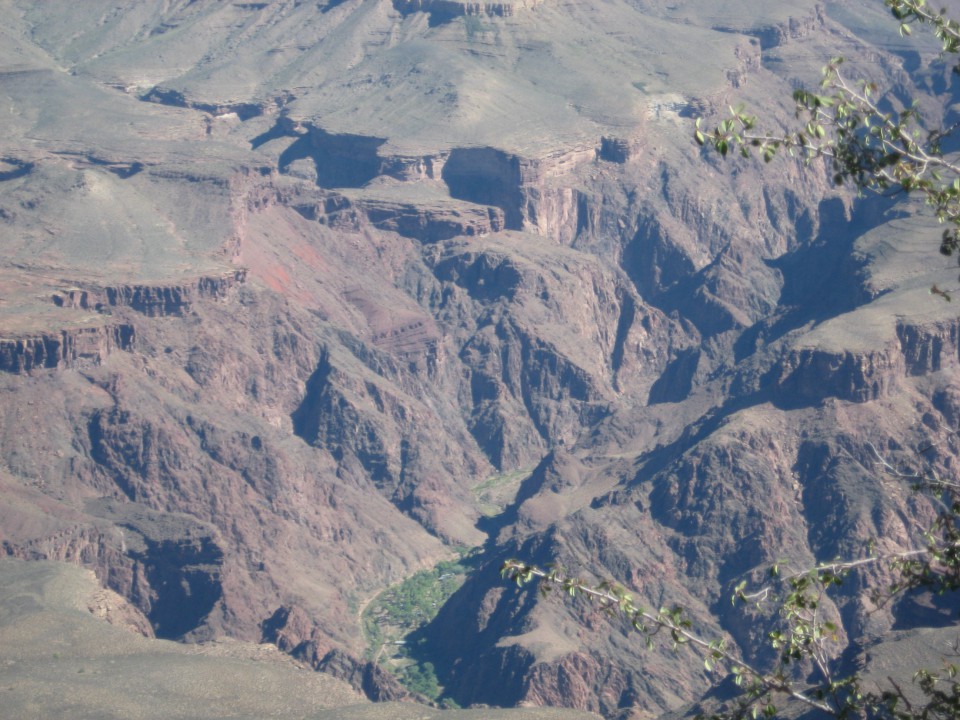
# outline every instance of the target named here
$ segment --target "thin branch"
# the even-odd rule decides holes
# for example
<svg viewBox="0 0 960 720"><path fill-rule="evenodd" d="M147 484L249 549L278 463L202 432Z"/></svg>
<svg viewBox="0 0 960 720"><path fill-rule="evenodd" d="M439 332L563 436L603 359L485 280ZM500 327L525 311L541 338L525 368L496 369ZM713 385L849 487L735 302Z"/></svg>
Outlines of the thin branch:
<svg viewBox="0 0 960 720"><path fill-rule="evenodd" d="M552 584L561 586L567 590L581 593L595 600L601 601L606 607L618 609L632 620L636 628L639 618L656 627L669 630L677 644L688 644L697 648L711 658L724 660L756 681L765 692L776 692L790 697L810 707L832 714L834 710L830 705L797 689L784 678L767 674L727 650L719 643L705 640L671 619L662 612L656 615L634 606L629 595L622 595L590 586L575 578L567 578L557 572L551 572L512 560L504 563L502 573L522 581L535 577Z"/></svg>

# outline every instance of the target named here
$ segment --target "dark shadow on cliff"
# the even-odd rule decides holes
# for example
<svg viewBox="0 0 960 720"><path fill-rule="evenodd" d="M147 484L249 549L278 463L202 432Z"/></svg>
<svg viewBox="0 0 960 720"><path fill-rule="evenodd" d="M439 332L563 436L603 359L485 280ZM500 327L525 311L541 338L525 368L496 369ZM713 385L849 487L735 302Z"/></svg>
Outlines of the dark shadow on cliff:
<svg viewBox="0 0 960 720"><path fill-rule="evenodd" d="M221 575L224 553L212 529L187 514L161 512L139 503L102 498L86 502L85 509L94 516L110 520L123 530L125 554L134 561L138 578L130 589L130 598L147 616L158 638L179 640L190 634L203 633L203 625L223 594ZM112 585L112 578L107 578L108 586Z"/></svg>
<svg viewBox="0 0 960 720"><path fill-rule="evenodd" d="M428 27L433 28L449 23L457 18L464 16L462 8L455 3L440 3L424 8L423 3L412 0L392 0L393 9L405 17L420 12L425 12L428 16ZM332 0L339 3L344 0Z"/></svg>
<svg viewBox="0 0 960 720"><path fill-rule="evenodd" d="M667 365L663 372L652 385L648 397L648 404L670 403L681 402L691 393L693 381L701 356L701 348L691 347L679 350L676 355Z"/></svg>
<svg viewBox="0 0 960 720"><path fill-rule="evenodd" d="M505 226L509 231L522 229L522 209L524 202L519 158L492 148L457 148L452 150L442 170L442 179L447 184L451 197L479 204L497 207L503 210Z"/></svg>
<svg viewBox="0 0 960 720"><path fill-rule="evenodd" d="M0 158L0 182L16 179L24 176L30 173L34 167L36 163L24 161L9 157Z"/></svg>
<svg viewBox="0 0 960 720"><path fill-rule="evenodd" d="M250 141L252 150L256 150L271 140L278 139L284 137L300 137L290 131L281 123L277 122L268 130L255 137Z"/></svg>
<svg viewBox="0 0 960 720"><path fill-rule="evenodd" d="M850 219L839 200L824 201L820 206L820 232L814 241L768 263L780 272L783 278L783 286L778 304L780 311L745 330L734 345L734 355L737 362L753 354L758 348L782 338L791 331L811 323L817 324L850 311L871 301L875 297L868 288L868 258L855 254L855 242L866 232L884 222L899 216L890 199L872 195L857 204Z"/></svg>
<svg viewBox="0 0 960 720"><path fill-rule="evenodd" d="M326 13L339 6L345 2L345 0L328 0L327 4L321 8L321 12L325 14Z"/></svg>
<svg viewBox="0 0 960 720"><path fill-rule="evenodd" d="M305 395L299 406L291 415L293 426L294 434L309 444L313 444L317 441L320 424L320 414L322 410L320 403L321 396L326 388L332 367L328 355L324 352L319 360L317 368L307 381Z"/></svg>
<svg viewBox="0 0 960 720"><path fill-rule="evenodd" d="M484 548L485 552L494 552L498 546L497 537L502 529L516 525L519 519L519 511L521 506L540 492L545 486L548 481L547 472L558 463L558 456L569 458L568 454L558 449L554 449L547 454L521 483L514 500L498 514L494 516L481 517L475 526L488 536Z"/></svg>
<svg viewBox="0 0 960 720"><path fill-rule="evenodd" d="M483 704L499 707L513 707L523 698L526 672L535 662L534 654L519 645L505 646L500 643L501 638L520 635L532 629L529 617L540 597L533 587L520 588L500 576L500 568L507 559L517 557L542 566L555 560L559 547L550 530L525 540L487 551L477 557L477 569L469 575L463 586L446 602L432 621L409 636L407 641L415 660L434 664L440 684L445 687L445 695L465 707L472 704Z"/></svg>
<svg viewBox="0 0 960 720"><path fill-rule="evenodd" d="M278 158L278 172L288 173L293 162L304 159L312 160L316 171L316 184L323 188L360 188L381 174L383 161L377 151L386 139L350 134L331 134L319 128L311 127L307 133L299 136ZM253 139L252 143L255 148L274 138L288 134L275 128Z"/></svg>

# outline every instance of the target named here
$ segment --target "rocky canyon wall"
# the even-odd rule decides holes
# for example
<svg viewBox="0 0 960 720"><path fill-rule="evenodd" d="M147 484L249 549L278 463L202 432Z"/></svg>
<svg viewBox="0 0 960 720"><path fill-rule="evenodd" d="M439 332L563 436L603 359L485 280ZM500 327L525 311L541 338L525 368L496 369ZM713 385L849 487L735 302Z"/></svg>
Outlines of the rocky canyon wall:
<svg viewBox="0 0 960 720"><path fill-rule="evenodd" d="M877 456L906 462L912 447L937 437L936 463L955 468L960 323L925 289L944 275L920 248L929 229L896 201L858 201L814 169L702 157L690 138L692 113L714 116L740 94L787 122L791 86L823 48L896 68L902 52L812 3L766 5L737 20L656 3L545 3L195 3L119 8L90 20L77 4L53 3L60 14L14 1L10 32L21 50L0 60L33 68L0 75L14 108L0 172L0 233L7 251L0 265L0 448L0 540L6 555L83 563L140 610L157 636L192 641L227 636L270 643L380 701L407 697L391 663L363 628L373 598L420 571L469 551L475 568L433 619L405 639L415 661L432 663L446 698L461 704L569 706L617 717L655 717L700 697L715 681L696 660L663 647L645 654L634 638L583 603L566 603L503 584L497 569L508 556L563 566L624 585L648 607L683 604L698 625L762 664L764 623L729 606L730 590L782 559L797 567L857 552L868 536L905 549L932 512L930 504L878 476ZM873 612L857 586L828 602L853 650L895 625L918 621L906 605Z"/></svg>

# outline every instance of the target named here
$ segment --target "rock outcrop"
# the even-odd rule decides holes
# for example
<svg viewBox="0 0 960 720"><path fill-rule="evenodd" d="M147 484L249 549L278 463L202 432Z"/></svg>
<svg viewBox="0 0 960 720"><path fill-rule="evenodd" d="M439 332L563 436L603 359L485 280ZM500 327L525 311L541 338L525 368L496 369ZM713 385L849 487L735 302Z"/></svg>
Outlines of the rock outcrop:
<svg viewBox="0 0 960 720"><path fill-rule="evenodd" d="M309 619L296 607L282 606L262 624L262 641L276 644L278 648L304 661L316 670L328 673L344 681L373 701L385 702L409 699L410 695L393 675L374 662L358 660L340 650L331 647L322 632L318 632Z"/></svg>
<svg viewBox="0 0 960 720"><path fill-rule="evenodd" d="M151 318L172 315L182 316L189 312L192 304L201 299L223 299L229 290L244 282L247 272L241 269L218 276L203 276L184 284L168 285L140 284L112 286L101 288L72 288L55 293L52 297L53 303L59 307L90 309L99 311L109 307L128 307Z"/></svg>
<svg viewBox="0 0 960 720"><path fill-rule="evenodd" d="M912 376L920 376L954 367L960 362L960 323L953 321L921 325L901 321L897 326L897 334L907 373Z"/></svg>
<svg viewBox="0 0 960 720"><path fill-rule="evenodd" d="M136 335L134 327L128 324L108 325L94 327L65 329L59 332L30 337L0 339L0 371L17 374L21 374L42 369L59 369L101 363L114 351L130 351L134 344Z"/></svg>
<svg viewBox="0 0 960 720"><path fill-rule="evenodd" d="M25 543L12 539L4 542L5 555L18 558L52 560L82 564L93 569L106 587L128 599L150 623L142 631L156 637L178 639L201 625L222 596L220 573L223 560L223 550L212 528L203 525L186 515L163 514L142 506L95 501L86 508L94 517L115 523L108 529L103 523L92 526L74 525Z"/></svg>
<svg viewBox="0 0 960 720"><path fill-rule="evenodd" d="M593 162L599 151L593 147L575 147L528 159L491 147L458 147L436 155L410 156L380 154L383 138L331 133L311 123L283 116L256 144L288 136L296 139L279 157L278 172L286 174L296 160L308 159L314 164L316 185L326 189L362 188L378 178L391 178L406 183L430 183L445 188L448 197L481 206L471 209L444 202L434 210L427 196L419 202L390 202L373 195L368 199L361 193L353 199L331 193L318 202L302 205L304 216L344 227L356 227L360 215L376 227L429 242L504 229L535 232L568 245L586 220L581 216L584 198L560 179ZM629 153L635 153L635 142L603 139L599 153L606 159L623 162Z"/></svg>
<svg viewBox="0 0 960 720"><path fill-rule="evenodd" d="M508 0L504 2L473 2L466 0L394 0L393 5L401 13L426 12L442 20L448 20L456 17L480 15L502 17L512 17L516 12L534 8L545 0Z"/></svg>
<svg viewBox="0 0 960 720"><path fill-rule="evenodd" d="M364 198L353 200L344 196L330 195L320 202L295 207L304 217L336 229L356 232L367 226L417 240L424 243L434 243L462 236L480 236L505 229L504 212L497 207L439 202L434 204L394 201L388 199Z"/></svg>

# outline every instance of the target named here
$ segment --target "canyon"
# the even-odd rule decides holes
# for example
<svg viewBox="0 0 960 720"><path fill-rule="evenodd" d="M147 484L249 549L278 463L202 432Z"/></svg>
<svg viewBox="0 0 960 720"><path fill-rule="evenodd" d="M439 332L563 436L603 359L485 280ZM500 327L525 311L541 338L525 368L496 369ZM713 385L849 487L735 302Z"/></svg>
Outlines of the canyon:
<svg viewBox="0 0 960 720"><path fill-rule="evenodd" d="M909 462L918 446L946 473L956 471L960 417L960 318L929 287L953 287L957 268L937 258L937 224L906 199L856 198L819 167L720 159L700 152L691 139L694 116L717 117L739 100L761 109L773 125L791 121L791 87L816 83L822 59L837 55L939 121L952 87L937 48L898 36L881 3L867 0L780 3L539 0L491 3L361 0L134 3L1 0L0 87L7 110L0 119L0 546L11 559L79 564L120 597L138 632L184 643L268 643L373 701L419 700L377 658L363 631L363 609L385 589L470 551L477 567L408 643L434 668L445 699L464 707L562 707L612 718L654 718L696 702L716 681L696 658L659 645L649 651L595 611L503 583L498 568L511 556L618 581L649 606L684 605L701 628L763 663L763 625L728 602L733 588L779 562L798 568L860 552L871 537L888 549L913 547L934 506L884 475L879 460ZM829 602L854 655L866 653L891 632L944 626L943 610L912 596L880 609L853 583Z"/></svg>

